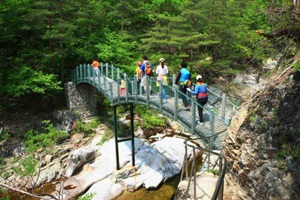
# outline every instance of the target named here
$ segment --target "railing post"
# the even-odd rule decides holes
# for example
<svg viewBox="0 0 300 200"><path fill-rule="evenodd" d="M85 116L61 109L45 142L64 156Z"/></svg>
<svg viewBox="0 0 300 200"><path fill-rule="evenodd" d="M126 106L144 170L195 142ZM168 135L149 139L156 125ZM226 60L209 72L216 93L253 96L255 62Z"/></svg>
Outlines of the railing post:
<svg viewBox="0 0 300 200"><path fill-rule="evenodd" d="M104 75L103 70L103 63L102 62L100 63L101 69L101 74Z"/></svg>
<svg viewBox="0 0 300 200"><path fill-rule="evenodd" d="M173 74L172 79L172 87L174 87L176 78L176 74Z"/></svg>
<svg viewBox="0 0 300 200"><path fill-rule="evenodd" d="M108 63L106 63L106 77L108 77Z"/></svg>
<svg viewBox="0 0 300 200"><path fill-rule="evenodd" d="M162 81L159 81L159 92L160 96L159 101L160 99L159 103L160 101L159 106L159 111L162 112L162 106L163 102L162 93Z"/></svg>
<svg viewBox="0 0 300 200"><path fill-rule="evenodd" d="M193 160L194 163L193 168L194 166L193 170L194 184L194 199L196 200L197 199L196 192L197 192L196 187L197 185L196 180L197 182L196 175L196 157L195 148L193 148L193 158L194 162Z"/></svg>
<svg viewBox="0 0 300 200"><path fill-rule="evenodd" d="M111 77L113 81L114 79L114 67L115 66L111 65Z"/></svg>
<svg viewBox="0 0 300 200"><path fill-rule="evenodd" d="M96 81L95 79L97 74L93 68L92 70L93 78L93 82L95 85Z"/></svg>
<svg viewBox="0 0 300 200"><path fill-rule="evenodd" d="M104 96L107 96L106 92L107 88L107 80L106 76L103 76L104 80Z"/></svg>
<svg viewBox="0 0 300 200"><path fill-rule="evenodd" d="M126 93L125 91L126 97L126 102L128 102L128 81L126 73L124 75L125 85L126 90L125 88Z"/></svg>
<svg viewBox="0 0 300 200"><path fill-rule="evenodd" d="M187 175L187 171L184 171L187 169L185 168L187 161L187 145L185 145L185 152L183 162L182 169L180 177L180 181L184 180L183 179L183 176L185 172Z"/></svg>
<svg viewBox="0 0 300 200"><path fill-rule="evenodd" d="M218 195L218 200L223 200L224 183L224 180L223 180L220 187ZM223 167L223 160L221 156L218 158L220 158L219 161L219 175L220 177Z"/></svg>
<svg viewBox="0 0 300 200"><path fill-rule="evenodd" d="M117 68L117 80L121 79L120 78L120 70L121 69Z"/></svg>
<svg viewBox="0 0 300 200"><path fill-rule="evenodd" d="M101 90L101 81L100 77L101 76L100 72L97 78L98 83L97 81L98 85L98 87L96 87L100 89L98 90Z"/></svg>
<svg viewBox="0 0 300 200"><path fill-rule="evenodd" d="M80 80L81 82L81 78L82 74L81 71L81 67L77 67L77 84Z"/></svg>
<svg viewBox="0 0 300 200"><path fill-rule="evenodd" d="M110 86L110 94L111 104L113 101L113 85L112 87L113 83L111 81Z"/></svg>
<svg viewBox="0 0 300 200"><path fill-rule="evenodd" d="M178 87L177 85L173 85L174 91L175 100L173 101L175 102L174 105L175 103L174 108L174 120L177 121L178 119L178 106L179 108L178 104L179 100L178 102L179 93L178 91Z"/></svg>
<svg viewBox="0 0 300 200"><path fill-rule="evenodd" d="M135 87L134 85L135 91L135 103L137 103L137 99L139 90L138 86L137 77L138 76L134 75L134 79Z"/></svg>
<svg viewBox="0 0 300 200"><path fill-rule="evenodd" d="M80 67L80 83L83 79L84 76L85 78L84 74L85 76L84 72L84 69L82 65L78 66Z"/></svg>
<svg viewBox="0 0 300 200"><path fill-rule="evenodd" d="M196 104L194 100L192 98L192 109L191 107L192 111L192 123L191 126L192 124L191 129L192 134L195 134L195 130L196 120L196 108L195 104Z"/></svg>
<svg viewBox="0 0 300 200"><path fill-rule="evenodd" d="M224 119L225 119L225 115L226 105L226 93L223 93L222 95L222 99L221 114L221 118Z"/></svg>
<svg viewBox="0 0 300 200"><path fill-rule="evenodd" d="M145 77L146 75L145 79L146 77L146 105L149 106L149 92L150 94L149 87L149 78L146 74Z"/></svg>
<svg viewBox="0 0 300 200"><path fill-rule="evenodd" d="M120 103L120 86L121 80L119 77L117 80L117 91L118 103Z"/></svg>

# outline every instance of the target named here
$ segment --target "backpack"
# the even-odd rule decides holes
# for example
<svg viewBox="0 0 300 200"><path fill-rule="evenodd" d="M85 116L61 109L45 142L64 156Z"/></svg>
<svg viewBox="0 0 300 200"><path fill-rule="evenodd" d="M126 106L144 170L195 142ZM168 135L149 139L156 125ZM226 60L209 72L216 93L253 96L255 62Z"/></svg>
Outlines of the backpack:
<svg viewBox="0 0 300 200"><path fill-rule="evenodd" d="M152 68L150 63L148 62L146 63L145 64L145 71L146 75L147 75L151 76L152 74Z"/></svg>

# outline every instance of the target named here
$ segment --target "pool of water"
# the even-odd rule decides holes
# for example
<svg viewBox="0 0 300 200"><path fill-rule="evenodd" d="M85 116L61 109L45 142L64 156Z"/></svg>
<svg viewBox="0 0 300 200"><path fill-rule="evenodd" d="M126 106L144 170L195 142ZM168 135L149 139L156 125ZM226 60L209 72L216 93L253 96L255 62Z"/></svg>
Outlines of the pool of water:
<svg viewBox="0 0 300 200"><path fill-rule="evenodd" d="M158 188L153 190L147 190L146 188L142 188L134 192L129 192L125 190L122 194L114 199L115 200L142 200L171 200L174 194L175 193L180 180L180 174L177 175L170 179L165 183L161 184L162 185Z"/></svg>

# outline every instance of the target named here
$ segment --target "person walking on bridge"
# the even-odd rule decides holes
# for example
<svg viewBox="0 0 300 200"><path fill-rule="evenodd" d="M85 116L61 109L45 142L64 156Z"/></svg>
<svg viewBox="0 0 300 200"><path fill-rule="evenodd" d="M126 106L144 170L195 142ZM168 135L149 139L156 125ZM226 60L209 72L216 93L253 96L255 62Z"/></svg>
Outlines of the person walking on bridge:
<svg viewBox="0 0 300 200"><path fill-rule="evenodd" d="M162 96L164 103L167 100L166 93L164 89L163 85L167 85L167 79L168 69L167 65L164 64L164 59L162 58L159 59L160 64L157 66L156 71L157 76L158 74L157 79L157 85L159 88L161 83L162 85Z"/></svg>
<svg viewBox="0 0 300 200"><path fill-rule="evenodd" d="M96 76L98 76L100 72L99 69L99 63L95 58L90 66L94 67L94 69Z"/></svg>
<svg viewBox="0 0 300 200"><path fill-rule="evenodd" d="M136 79L137 83L136 81L137 87L137 91L136 91L138 95L140 92L140 85L142 76L142 72L141 67L140 69L142 63L139 61L136 63L137 65L135 72L137 80Z"/></svg>
<svg viewBox="0 0 300 200"><path fill-rule="evenodd" d="M143 93L148 90L146 89L149 89L145 87L147 87L146 81L146 77L148 77L150 80L149 88L150 92L150 94L152 94L151 83L151 78L153 75L153 68L152 64L148 61L148 57L147 56L143 56L143 62L141 66L142 73L141 86L141 87L145 90L141 92Z"/></svg>
<svg viewBox="0 0 300 200"><path fill-rule="evenodd" d="M197 83L195 87L194 91L189 88L187 89L191 94L196 95L197 100L198 102L198 106L197 104L198 109L199 121L197 121L197 124L200 124L202 127L204 124L203 113L203 109L205 105L208 101L208 97L207 86L202 80L202 76L201 75L197 75L196 79L197 81Z"/></svg>
<svg viewBox="0 0 300 200"><path fill-rule="evenodd" d="M190 71L186 69L187 67L187 63L183 61L181 64L181 69L178 73L175 82L176 85L179 85L180 89L180 91L183 93L180 95L183 102L183 106L188 110L190 109L190 106L186 96L186 92L188 87L188 81L191 80L191 76Z"/></svg>

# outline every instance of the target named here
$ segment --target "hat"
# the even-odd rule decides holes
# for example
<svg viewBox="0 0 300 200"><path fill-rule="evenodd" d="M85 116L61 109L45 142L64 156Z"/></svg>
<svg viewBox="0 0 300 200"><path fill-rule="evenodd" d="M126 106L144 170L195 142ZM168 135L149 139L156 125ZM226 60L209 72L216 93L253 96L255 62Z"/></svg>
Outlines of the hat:
<svg viewBox="0 0 300 200"><path fill-rule="evenodd" d="M136 64L139 66L141 66L141 62L138 61Z"/></svg>
<svg viewBox="0 0 300 200"><path fill-rule="evenodd" d="M143 60L148 60L147 56L143 56L143 58L142 56Z"/></svg>
<svg viewBox="0 0 300 200"><path fill-rule="evenodd" d="M202 79L202 76L201 75L197 75L196 80L199 81L197 80Z"/></svg>
<svg viewBox="0 0 300 200"><path fill-rule="evenodd" d="M160 57L159 62L164 62L164 60L165 59L161 58Z"/></svg>

